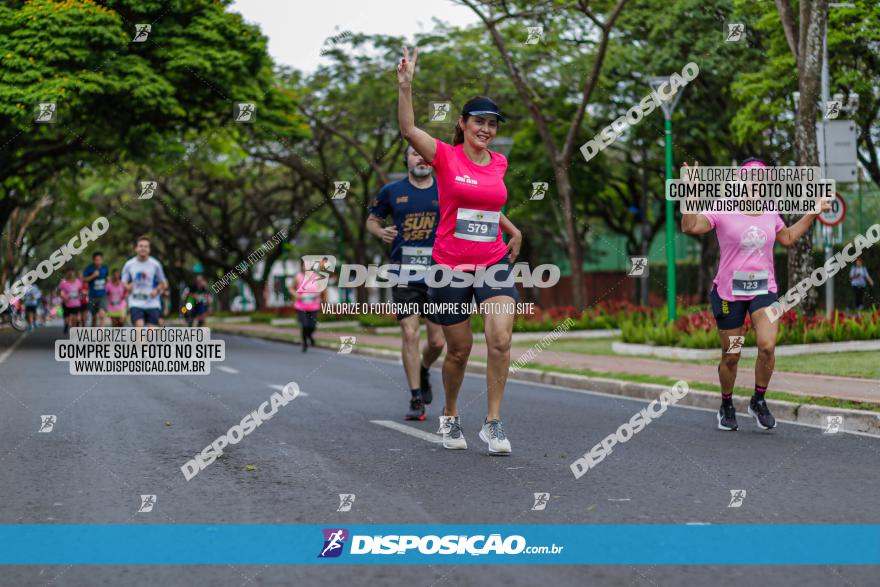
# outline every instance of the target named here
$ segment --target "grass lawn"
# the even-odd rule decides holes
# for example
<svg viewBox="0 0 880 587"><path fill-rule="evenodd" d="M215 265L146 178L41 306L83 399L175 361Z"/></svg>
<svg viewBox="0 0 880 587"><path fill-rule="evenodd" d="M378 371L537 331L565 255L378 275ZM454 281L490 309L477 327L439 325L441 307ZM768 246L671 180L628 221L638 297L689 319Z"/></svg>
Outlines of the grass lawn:
<svg viewBox="0 0 880 587"><path fill-rule="evenodd" d="M880 351L868 351L866 352L853 352L814 354L776 358L776 370L781 371L854 377L873 379L880 379ZM753 369L756 359L743 357L740 361L739 368ZM873 382L880 388L880 381Z"/></svg>
<svg viewBox="0 0 880 587"><path fill-rule="evenodd" d="M871 379L880 379L880 352L874 351L860 352L825 353L776 358L776 370L797 373L843 376ZM593 355L622 356L613 354L611 348L615 338L602 338L600 339L558 340L547 347L547 350ZM627 357L688 363L715 365L717 360L660 359L652 356L644 356L626 355ZM754 369L755 359L745 357L740 360L740 369ZM517 347L532 347L536 342L518 341L513 344Z"/></svg>
<svg viewBox="0 0 880 587"><path fill-rule="evenodd" d="M546 347L546 350L594 355L614 355L612 348L612 343L618 339L610 336L609 338L575 339L560 339L553 342ZM518 341L514 340L513 346L526 348L534 346L540 341Z"/></svg>

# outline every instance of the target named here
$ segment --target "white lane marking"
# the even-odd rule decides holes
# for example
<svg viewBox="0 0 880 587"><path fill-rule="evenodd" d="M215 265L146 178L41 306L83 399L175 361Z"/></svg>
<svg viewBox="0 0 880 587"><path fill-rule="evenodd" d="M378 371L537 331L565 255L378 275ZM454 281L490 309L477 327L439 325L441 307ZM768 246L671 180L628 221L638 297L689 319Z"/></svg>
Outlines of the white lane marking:
<svg viewBox="0 0 880 587"><path fill-rule="evenodd" d="M372 420L369 422L424 440L433 443L442 443L442 438L438 435L434 434L393 421L381 420Z"/></svg>
<svg viewBox="0 0 880 587"><path fill-rule="evenodd" d="M240 372L239 371L233 368L224 366L217 366L217 370L218 369L227 373L233 374L237 374Z"/></svg>
<svg viewBox="0 0 880 587"><path fill-rule="evenodd" d="M624 498L618 499L612 498L608 498L608 501L615 502L627 502L632 500L629 498Z"/></svg>
<svg viewBox="0 0 880 587"><path fill-rule="evenodd" d="M279 391L283 391L285 387L281 385L269 384L268 387L275 390ZM301 396L309 396L309 394L305 392L301 391L300 391L298 395Z"/></svg>
<svg viewBox="0 0 880 587"><path fill-rule="evenodd" d="M28 336L29 332L25 332L17 339L13 343L9 348L0 355L0 364L2 364L12 353L23 340Z"/></svg>

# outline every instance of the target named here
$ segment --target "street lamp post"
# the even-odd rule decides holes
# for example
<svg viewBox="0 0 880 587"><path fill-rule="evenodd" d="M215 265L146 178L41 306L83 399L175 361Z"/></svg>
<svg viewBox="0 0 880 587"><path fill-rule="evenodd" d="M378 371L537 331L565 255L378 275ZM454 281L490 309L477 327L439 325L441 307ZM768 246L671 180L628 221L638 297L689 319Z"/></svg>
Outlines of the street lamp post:
<svg viewBox="0 0 880 587"><path fill-rule="evenodd" d="M675 227L674 223L675 217L673 202L666 198L666 246L667 268L667 312L669 321L673 321L677 318L676 295L676 280ZM673 97L667 101L660 100L660 105L664 115L665 159L665 177L667 182L673 178L672 114L682 94L681 88L678 88ZM650 81L651 88L656 92L661 85L669 82L669 76L653 77Z"/></svg>

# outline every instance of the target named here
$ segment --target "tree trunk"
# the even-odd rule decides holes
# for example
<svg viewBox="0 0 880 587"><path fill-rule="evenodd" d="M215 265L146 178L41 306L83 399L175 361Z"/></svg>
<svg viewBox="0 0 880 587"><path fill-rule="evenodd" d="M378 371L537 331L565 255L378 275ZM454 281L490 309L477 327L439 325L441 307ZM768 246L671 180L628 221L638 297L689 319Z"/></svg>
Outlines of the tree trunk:
<svg viewBox="0 0 880 587"><path fill-rule="evenodd" d="M800 94L795 119L795 143L798 165L815 167L819 166L819 159L816 134L816 105L820 95L820 85L823 56L823 40L828 14L828 0L799 0L799 24L795 27L793 11L788 0L777 0L776 4L788 43L796 59L798 68L798 87ZM790 284L798 283L813 271L813 234L811 229L788 251L788 278ZM816 307L817 291L810 289L801 306L807 314L814 314ZM799 217L789 215L785 220L789 225L797 221Z"/></svg>
<svg viewBox="0 0 880 587"><path fill-rule="evenodd" d="M801 40L800 46L802 51L800 63L799 80L800 99L796 115L795 146L800 166L819 166L819 159L816 132L816 103L820 96L820 82L823 57L823 38L828 11L827 0L801 0L801 31L806 32L806 38ZM789 251L788 260L788 278L790 284L798 283L813 271L813 231L809 229ZM816 308L817 292L812 289L802 303L802 307L807 314L813 314ZM790 225L799 218L790 216L787 220ZM805 27L803 20L806 16L809 20Z"/></svg>
<svg viewBox="0 0 880 587"><path fill-rule="evenodd" d="M255 311L264 311L266 308L266 304L264 295L265 291L265 280L258 280L250 277L245 281L250 289L255 301Z"/></svg>
<svg viewBox="0 0 880 587"><path fill-rule="evenodd" d="M355 293L356 291L356 301L361 304L365 304L369 302L369 292L367 288L363 286L356 288Z"/></svg>
<svg viewBox="0 0 880 587"><path fill-rule="evenodd" d="M582 311L586 306L586 296L584 288L583 267L583 250L575 221L572 199L572 189L570 184L567 170L558 165L554 165L554 171L557 183L557 189L561 200L566 234L566 241L568 257L571 268L571 289L572 305Z"/></svg>
<svg viewBox="0 0 880 587"><path fill-rule="evenodd" d="M353 251L355 263L365 266L369 265L367 257L367 247L362 234L359 235L360 244L354 247ZM355 289L355 300L361 304L365 304L369 302L369 291L364 285ZM381 296L383 292L380 291Z"/></svg>
<svg viewBox="0 0 880 587"><path fill-rule="evenodd" d="M221 290L217 295L219 306L221 311L231 311L231 306L232 298L230 294L230 289L227 287Z"/></svg>
<svg viewBox="0 0 880 587"><path fill-rule="evenodd" d="M13 212L17 207L16 199L10 190L5 190L1 199L0 197L0 235L6 232L6 226Z"/></svg>

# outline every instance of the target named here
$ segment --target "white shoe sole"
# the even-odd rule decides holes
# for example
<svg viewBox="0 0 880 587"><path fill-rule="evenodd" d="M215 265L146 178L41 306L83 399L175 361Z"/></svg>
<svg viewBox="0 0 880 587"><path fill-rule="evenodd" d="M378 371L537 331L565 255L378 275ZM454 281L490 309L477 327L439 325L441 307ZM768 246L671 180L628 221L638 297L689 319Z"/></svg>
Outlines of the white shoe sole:
<svg viewBox="0 0 880 587"><path fill-rule="evenodd" d="M722 425L721 422L721 416L720 412L716 412L717 427L719 430L728 431L735 431L739 428L730 428Z"/></svg>
<svg viewBox="0 0 880 587"><path fill-rule="evenodd" d="M497 455L508 455L512 452L509 448L506 450L493 450L490 443L488 437L484 433L482 428L479 433L479 438L487 444L490 454Z"/></svg>
<svg viewBox="0 0 880 587"><path fill-rule="evenodd" d="M757 414L752 410L751 405L748 408L748 414L755 418L756 423L759 428L763 430L768 430L776 428L775 422L773 427L767 427L763 426L758 418Z"/></svg>
<svg viewBox="0 0 880 587"><path fill-rule="evenodd" d="M444 437L442 444L445 449L454 450L463 450L467 449L467 445L466 441L463 437L459 440L448 440Z"/></svg>

